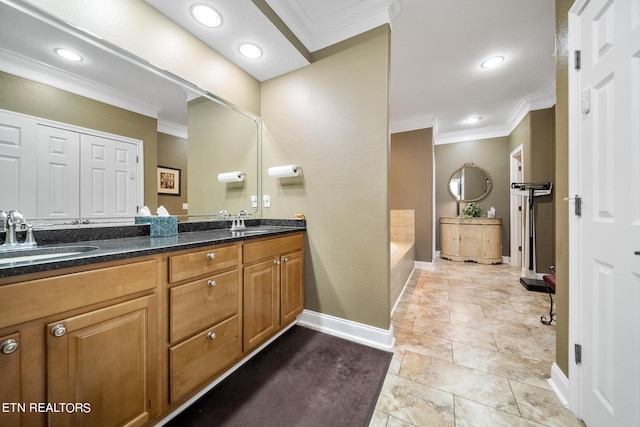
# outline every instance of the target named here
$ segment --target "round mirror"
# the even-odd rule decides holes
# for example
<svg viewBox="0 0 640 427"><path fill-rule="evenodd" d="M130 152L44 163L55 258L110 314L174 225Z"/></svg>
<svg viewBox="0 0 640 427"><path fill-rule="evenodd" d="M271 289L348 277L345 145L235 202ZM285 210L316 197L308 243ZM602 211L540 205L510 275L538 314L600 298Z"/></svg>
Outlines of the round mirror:
<svg viewBox="0 0 640 427"><path fill-rule="evenodd" d="M464 202L479 201L485 198L490 192L492 188L492 179L488 172L484 169L475 165L474 163L466 163L454 172L451 176L448 182L448 191L453 198Z"/></svg>

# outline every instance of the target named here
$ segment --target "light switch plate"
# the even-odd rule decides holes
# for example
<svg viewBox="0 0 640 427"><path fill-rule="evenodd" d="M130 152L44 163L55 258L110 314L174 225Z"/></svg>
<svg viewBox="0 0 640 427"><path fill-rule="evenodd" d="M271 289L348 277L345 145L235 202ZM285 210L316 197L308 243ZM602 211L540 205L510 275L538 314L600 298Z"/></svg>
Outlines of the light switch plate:
<svg viewBox="0 0 640 427"><path fill-rule="evenodd" d="M263 195L263 205L265 208L269 208L270 206L270 196L268 195Z"/></svg>
<svg viewBox="0 0 640 427"><path fill-rule="evenodd" d="M253 208L257 208L258 206L258 200L256 195L252 195L251 198L251 204Z"/></svg>

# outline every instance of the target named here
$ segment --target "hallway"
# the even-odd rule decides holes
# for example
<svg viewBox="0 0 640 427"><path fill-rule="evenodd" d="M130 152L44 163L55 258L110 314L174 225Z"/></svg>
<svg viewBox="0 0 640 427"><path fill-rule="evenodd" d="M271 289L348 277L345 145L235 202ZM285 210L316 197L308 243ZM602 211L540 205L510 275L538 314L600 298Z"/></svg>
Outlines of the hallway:
<svg viewBox="0 0 640 427"><path fill-rule="evenodd" d="M549 298L547 294L526 291L519 283L520 269L505 265L488 266L435 259L434 270L415 270L392 319L396 339L393 358L369 427L416 426L492 426L556 426L560 427L585 426L563 407L547 381L555 355L555 327L541 324L540 317L549 313Z"/></svg>

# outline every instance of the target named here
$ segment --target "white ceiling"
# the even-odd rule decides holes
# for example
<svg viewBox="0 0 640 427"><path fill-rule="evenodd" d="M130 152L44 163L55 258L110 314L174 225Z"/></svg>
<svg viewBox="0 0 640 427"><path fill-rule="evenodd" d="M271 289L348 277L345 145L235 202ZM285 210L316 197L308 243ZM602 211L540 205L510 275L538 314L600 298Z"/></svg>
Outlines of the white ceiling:
<svg viewBox="0 0 640 427"><path fill-rule="evenodd" d="M555 104L555 60L554 56L555 12L554 0L268 0L144 0L149 4L254 76L263 81L307 65L310 53L386 23L391 23L391 57L390 116L392 133L433 126L436 144L508 135L529 110L547 108ZM85 70L74 69L78 86L94 82L95 90L111 88L113 100L127 93L136 93L126 103L139 103L135 111L149 115L155 110L157 116L169 123L181 124L185 115L185 93L169 89L160 91L153 88L158 82L147 78L137 79L131 64L122 63L122 69L100 56L95 59L97 67L83 66ZM52 52L47 47L55 36L50 32L38 33L36 21L5 9L0 14L0 69L11 72L14 64L23 60L11 55L16 52L39 63L53 65L43 74L51 75L70 67L62 63L50 64L44 57ZM211 31L192 21L188 12L192 3L210 3L222 14L223 26ZM296 48L257 7L255 3L272 8L300 42ZM250 40L262 46L265 54L260 60L243 59L237 52L238 43ZM503 55L507 58L502 66L493 70L482 70L478 64L491 55ZM471 114L484 118L471 127L462 121Z"/></svg>
<svg viewBox="0 0 640 427"><path fill-rule="evenodd" d="M437 144L508 135L528 111L555 105L555 0L322 0L265 0L308 51L313 52L386 23L392 26L390 102L391 131L396 132L433 126ZM265 17L251 0L144 0L240 66L259 80L263 81L307 65L308 61ZM225 23L218 29L206 30L188 15L192 3L208 3L220 12ZM242 41L254 41L263 47L266 55L259 60L246 60L237 53L237 45ZM479 68L482 61L496 54L507 58L499 68L491 70ZM480 122L470 126L463 122L470 115L481 116Z"/></svg>

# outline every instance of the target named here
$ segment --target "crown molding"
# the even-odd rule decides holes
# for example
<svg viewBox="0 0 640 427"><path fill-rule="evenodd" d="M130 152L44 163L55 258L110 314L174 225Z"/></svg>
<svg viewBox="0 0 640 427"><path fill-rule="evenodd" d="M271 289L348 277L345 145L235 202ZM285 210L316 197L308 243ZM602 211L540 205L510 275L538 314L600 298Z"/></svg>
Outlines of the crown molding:
<svg viewBox="0 0 640 427"><path fill-rule="evenodd" d="M435 127L434 126L436 119L436 114L426 114L424 115L414 116L401 120L390 123L390 131L392 134L420 129Z"/></svg>
<svg viewBox="0 0 640 427"><path fill-rule="evenodd" d="M162 107L132 97L128 94L84 78L71 74L67 72L16 54L7 50L0 48L0 70L30 80L47 85L79 95L140 114L157 119Z"/></svg>
<svg viewBox="0 0 640 427"><path fill-rule="evenodd" d="M336 7L334 12L328 15L317 17L312 16L300 0L266 0L269 5L310 52L314 52L372 29L384 24L391 24L391 20L400 12L401 8L400 0L367 0L353 1L341 7Z"/></svg>
<svg viewBox="0 0 640 427"><path fill-rule="evenodd" d="M526 97L520 100L507 119L504 124L495 126L483 127L461 131L442 133L438 131L437 114L428 114L420 116L415 116L393 122L390 125L391 133L403 132L428 127L434 127L434 140L435 145L445 144L509 136L529 112L542 109L550 108L556 104L556 84L554 81L546 91Z"/></svg>

